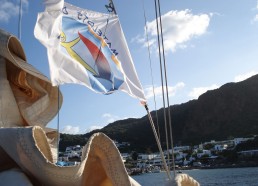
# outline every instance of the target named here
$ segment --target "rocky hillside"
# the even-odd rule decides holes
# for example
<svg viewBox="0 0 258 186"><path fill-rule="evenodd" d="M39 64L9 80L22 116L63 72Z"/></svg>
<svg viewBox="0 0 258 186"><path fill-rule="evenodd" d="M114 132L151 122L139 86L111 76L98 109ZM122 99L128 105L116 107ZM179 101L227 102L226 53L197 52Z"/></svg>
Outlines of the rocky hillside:
<svg viewBox="0 0 258 186"><path fill-rule="evenodd" d="M175 145L192 145L211 140L222 140L234 137L239 137L246 136L250 134L258 134L258 75L256 75L244 81L236 83L228 83L222 86L218 89L209 91L200 96L198 100L194 100L178 105L170 106L174 141ZM128 119L114 122L100 130L93 131L82 136L87 139L93 132L102 132L108 135L110 138L115 139L120 142L125 141L131 143L131 150L137 150L141 149L143 151L156 150L156 143L147 117L145 115L143 118L137 119ZM161 135L161 139L163 146L165 143L165 132L164 127L163 108L158 111L159 130ZM152 112L154 121L156 121L155 112Z"/></svg>

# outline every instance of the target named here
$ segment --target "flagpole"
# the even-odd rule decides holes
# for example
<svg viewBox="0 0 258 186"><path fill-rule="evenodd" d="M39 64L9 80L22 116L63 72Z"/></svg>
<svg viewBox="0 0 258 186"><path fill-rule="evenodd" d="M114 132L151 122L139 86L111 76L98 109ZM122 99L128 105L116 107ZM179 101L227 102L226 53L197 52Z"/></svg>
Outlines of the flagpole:
<svg viewBox="0 0 258 186"><path fill-rule="evenodd" d="M57 86L58 92L58 107L57 122L57 161L56 159L57 163L59 160L59 149L60 135L59 130L60 132L60 126L59 117L60 113L59 115L60 103L60 90L59 86Z"/></svg>
<svg viewBox="0 0 258 186"><path fill-rule="evenodd" d="M21 41L21 27L22 13L22 0L20 0L19 13L19 22L18 35L19 40Z"/></svg>

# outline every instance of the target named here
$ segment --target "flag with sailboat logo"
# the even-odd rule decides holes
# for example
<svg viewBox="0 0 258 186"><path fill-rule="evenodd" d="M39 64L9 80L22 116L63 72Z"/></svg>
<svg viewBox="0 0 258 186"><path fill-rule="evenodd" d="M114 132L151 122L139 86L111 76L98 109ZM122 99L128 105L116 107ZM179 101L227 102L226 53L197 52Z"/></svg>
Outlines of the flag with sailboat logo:
<svg viewBox="0 0 258 186"><path fill-rule="evenodd" d="M64 2L61 0L50 1L52 0L45 0L46 10L38 15L38 17L34 32L35 36L47 49L50 71L51 80L53 85L60 85L66 83L75 83L87 86L94 91L105 94L109 94L117 90L122 90L134 97L138 97L141 101L145 101L143 90L136 73L128 47L117 15L113 14L106 14L80 8Z"/></svg>

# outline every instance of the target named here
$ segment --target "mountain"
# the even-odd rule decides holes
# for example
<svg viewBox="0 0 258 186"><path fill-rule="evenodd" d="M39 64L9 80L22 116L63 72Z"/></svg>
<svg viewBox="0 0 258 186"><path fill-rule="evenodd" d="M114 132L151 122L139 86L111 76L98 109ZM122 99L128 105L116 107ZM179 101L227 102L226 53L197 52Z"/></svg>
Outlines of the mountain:
<svg viewBox="0 0 258 186"><path fill-rule="evenodd" d="M170 107L173 133L174 145L193 145L212 140L223 140L235 137L241 137L253 134L258 134L258 75L254 76L241 82L233 83L228 83L217 89L208 91L200 96L197 100L193 100L179 105L174 105ZM93 131L82 136L85 138L89 138L94 132L102 132L109 136L110 138L119 142L129 142L131 145L129 150L146 151L150 151L157 150L156 142L147 116L137 119L129 119L113 122L102 129ZM163 109L159 109L157 112L159 124L159 129L161 138L162 146L165 147L165 134L163 113ZM156 121L156 112L151 112L154 122Z"/></svg>

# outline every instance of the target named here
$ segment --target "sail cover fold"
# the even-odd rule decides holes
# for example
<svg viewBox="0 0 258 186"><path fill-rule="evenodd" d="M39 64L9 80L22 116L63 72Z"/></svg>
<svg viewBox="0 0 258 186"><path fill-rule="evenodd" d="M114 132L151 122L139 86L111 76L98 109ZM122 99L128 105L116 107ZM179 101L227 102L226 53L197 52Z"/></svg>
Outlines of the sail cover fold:
<svg viewBox="0 0 258 186"><path fill-rule="evenodd" d="M34 35L47 49L50 71L51 81L54 86L66 83L74 83L84 85L96 92L105 94L109 94L117 90L123 91L134 97L138 98L142 101L146 101L140 82L136 73L134 65L117 15L113 14L106 14L80 8L64 2L63 0L45 0L46 10L38 14L37 22L35 26Z"/></svg>

